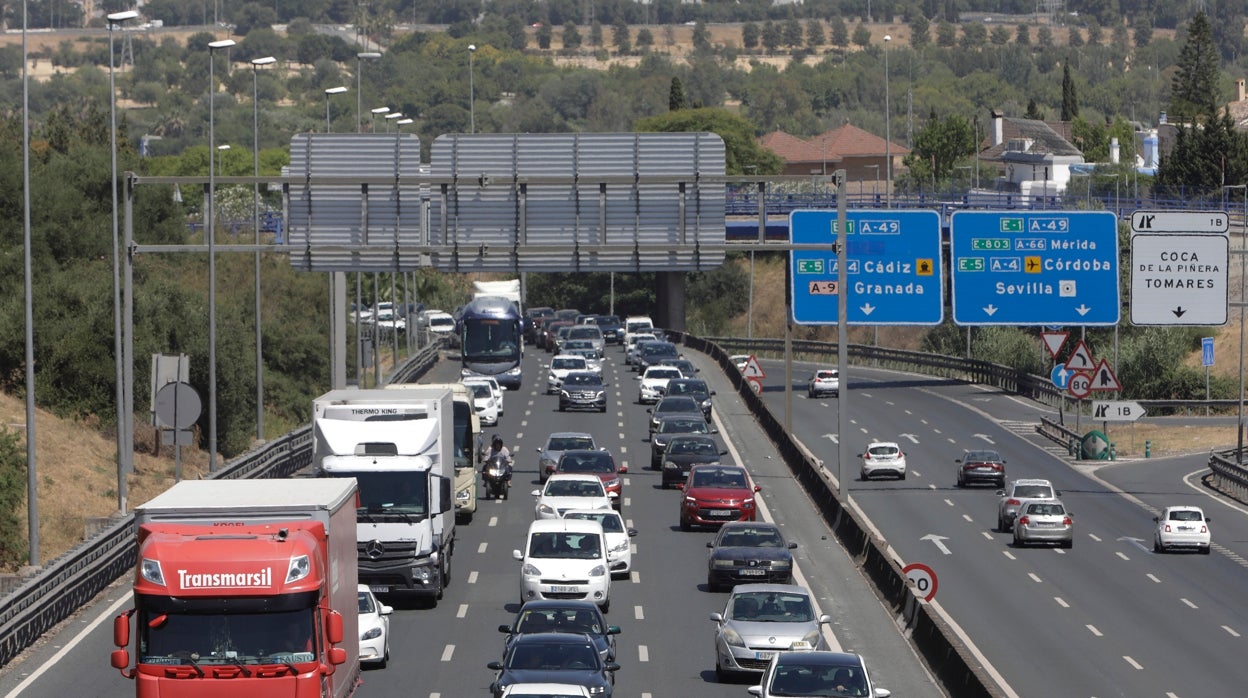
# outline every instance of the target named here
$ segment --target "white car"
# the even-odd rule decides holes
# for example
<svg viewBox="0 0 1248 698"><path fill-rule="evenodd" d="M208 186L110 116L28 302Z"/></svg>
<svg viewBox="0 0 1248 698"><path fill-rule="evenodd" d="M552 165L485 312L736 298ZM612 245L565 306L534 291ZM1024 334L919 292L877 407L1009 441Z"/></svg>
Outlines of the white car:
<svg viewBox="0 0 1248 698"><path fill-rule="evenodd" d="M1211 532L1209 526L1210 518L1205 516L1201 508L1194 506L1171 506L1165 508L1159 516L1153 519L1156 524L1153 547L1154 552L1168 552L1173 549L1194 549L1203 554L1209 554L1211 550Z"/></svg>
<svg viewBox="0 0 1248 698"><path fill-rule="evenodd" d="M638 333L630 335L624 348L625 356L625 363L630 366L634 361L636 357L640 343L648 341L658 341L657 336L652 333Z"/></svg>
<svg viewBox="0 0 1248 698"><path fill-rule="evenodd" d="M776 653L767 664L760 683L746 689L750 695L766 698L781 696L796 698L812 698L818 696L851 696L869 698L888 698L891 694L890 690L875 686L868 673L861 654L830 651L816 651L800 647L802 643L796 643L791 650Z"/></svg>
<svg viewBox="0 0 1248 698"><path fill-rule="evenodd" d="M466 386L475 383L483 383L488 385L498 404L499 415L504 414L505 408L504 396L505 392L500 383L492 376L468 376L460 379Z"/></svg>
<svg viewBox="0 0 1248 698"><path fill-rule="evenodd" d="M522 563L520 578L520 604L533 600L558 599L584 600L596 603L604 613L609 610L611 577L607 555L607 546L601 525L594 521L571 519L535 520L529 527L524 550L513 550L513 558ZM551 481L561 476L553 475Z"/></svg>
<svg viewBox="0 0 1248 698"><path fill-rule="evenodd" d="M898 443L892 442L871 442L862 455L861 473L861 479L865 481L877 475L885 474L892 475L902 480L906 479L906 461L905 456Z"/></svg>
<svg viewBox="0 0 1248 698"><path fill-rule="evenodd" d="M587 687L574 684L552 683L519 683L509 685L503 689L502 698L591 698L591 693Z"/></svg>
<svg viewBox="0 0 1248 698"><path fill-rule="evenodd" d="M808 397L814 399L826 394L830 394L834 396L839 396L839 370L835 369L817 369L812 375L808 383Z"/></svg>
<svg viewBox="0 0 1248 698"><path fill-rule="evenodd" d="M638 404L651 404L656 402L664 396L669 381L673 379L682 379L683 375L677 367L656 365L647 368L638 378L640 382L638 397Z"/></svg>
<svg viewBox="0 0 1248 698"><path fill-rule="evenodd" d="M501 403L496 397L487 383L481 382L464 383L473 402L474 408L482 425L489 426L497 425L501 412Z"/></svg>
<svg viewBox="0 0 1248 698"><path fill-rule="evenodd" d="M626 348L632 344L633 336L638 333L646 333L653 334L654 325L652 319L647 316L630 316L625 319L623 326L624 331L622 341Z"/></svg>
<svg viewBox="0 0 1248 698"><path fill-rule="evenodd" d="M616 497L615 493L607 493L600 477L594 474L554 473L548 477L542 489L533 490L532 495L537 498L535 509L535 519L560 519L564 512L571 510L596 510L612 508L611 500Z"/></svg>
<svg viewBox="0 0 1248 698"><path fill-rule="evenodd" d="M627 528L619 511L609 510L571 510L564 513L563 519L580 519L598 522L603 528L608 548L608 560L611 573L618 576L627 576L631 569L632 552L631 539L638 534L637 529Z"/></svg>
<svg viewBox="0 0 1248 698"><path fill-rule="evenodd" d="M440 336L449 336L454 334L455 328L455 321L451 314L440 310L426 310L418 318L418 324L420 328Z"/></svg>
<svg viewBox="0 0 1248 698"><path fill-rule="evenodd" d="M360 650L359 655L361 663L375 664L384 669L390 657L389 636L390 616L392 612L391 607L381 603L367 585L360 583L357 587L358 599L358 624L360 635Z"/></svg>
<svg viewBox="0 0 1248 698"><path fill-rule="evenodd" d="M547 386L546 390L547 394L558 393L562 386L564 380L569 373L576 371L589 371L589 366L587 360L581 356L569 354L556 354L548 366Z"/></svg>

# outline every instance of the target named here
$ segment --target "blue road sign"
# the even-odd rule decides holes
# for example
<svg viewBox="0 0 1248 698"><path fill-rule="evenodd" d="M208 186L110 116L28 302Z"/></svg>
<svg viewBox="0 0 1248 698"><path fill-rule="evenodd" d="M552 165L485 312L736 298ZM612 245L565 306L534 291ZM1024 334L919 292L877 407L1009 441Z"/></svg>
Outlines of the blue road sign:
<svg viewBox="0 0 1248 698"><path fill-rule="evenodd" d="M1202 340L1202 366L1209 367L1214 365L1214 337L1204 337Z"/></svg>
<svg viewBox="0 0 1248 698"><path fill-rule="evenodd" d="M1075 373L1067 370L1064 363L1057 363L1051 371L1051 381L1058 389L1063 391L1068 388L1070 377Z"/></svg>
<svg viewBox="0 0 1248 698"><path fill-rule="evenodd" d="M1120 314L1117 217L1109 211L996 211L959 211L952 214L950 252L953 319L959 325L1117 325Z"/></svg>
<svg viewBox="0 0 1248 698"><path fill-rule="evenodd" d="M847 296L847 325L935 325L942 323L944 312L944 285L942 267L940 215L936 211L847 210L846 252ZM837 255L830 246L837 241L835 210L800 210L790 213L790 242L795 244L828 245L824 250L801 249L790 252L793 315L794 323L806 325L825 325L838 323Z"/></svg>

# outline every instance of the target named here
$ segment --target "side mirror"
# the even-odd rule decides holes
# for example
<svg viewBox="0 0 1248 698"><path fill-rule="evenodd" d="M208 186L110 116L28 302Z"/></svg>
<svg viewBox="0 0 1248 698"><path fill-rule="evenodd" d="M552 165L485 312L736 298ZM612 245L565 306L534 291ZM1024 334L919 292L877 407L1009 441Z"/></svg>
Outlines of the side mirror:
<svg viewBox="0 0 1248 698"><path fill-rule="evenodd" d="M606 671L610 672L614 672L620 670L621 666L617 663L612 662L608 663L604 667Z"/></svg>
<svg viewBox="0 0 1248 698"><path fill-rule="evenodd" d="M794 542L789 542L787 546L789 550L790 549L795 549L799 546Z"/></svg>
<svg viewBox="0 0 1248 698"><path fill-rule="evenodd" d="M130 611L119 615L114 619L113 630L113 644L118 647L125 648L129 645L129 636L130 628L129 623ZM128 657L124 662L128 665Z"/></svg>
<svg viewBox="0 0 1248 698"><path fill-rule="evenodd" d="M129 665L129 654L127 649L118 649L112 651L110 655L110 665L114 668L120 670L124 674Z"/></svg>
<svg viewBox="0 0 1248 698"><path fill-rule="evenodd" d="M619 468L619 472L622 473L627 473L628 471L628 466L626 465L621 465Z"/></svg>
<svg viewBox="0 0 1248 698"><path fill-rule="evenodd" d="M1001 490L997 490L996 492L997 496L1003 496L1005 495L1005 491L1003 489Z"/></svg>
<svg viewBox="0 0 1248 698"><path fill-rule="evenodd" d="M725 449L719 451L719 455L727 455L728 453L729 452Z"/></svg>
<svg viewBox="0 0 1248 698"><path fill-rule="evenodd" d="M714 542L712 541L708 541L705 546L709 549L714 548Z"/></svg>
<svg viewBox="0 0 1248 698"><path fill-rule="evenodd" d="M384 616L391 615L394 609L390 606L382 604L380 608L380 614Z"/></svg>
<svg viewBox="0 0 1248 698"><path fill-rule="evenodd" d="M340 612L334 611L329 611L326 621L326 631L328 640L332 644L338 644L344 642L344 635L343 618ZM345 658L341 661L332 663L340 664Z"/></svg>
<svg viewBox="0 0 1248 698"><path fill-rule="evenodd" d="M530 494L535 497L540 497L541 495L541 490L533 490Z"/></svg>
<svg viewBox="0 0 1248 698"><path fill-rule="evenodd" d="M512 634L512 629L510 625L503 624L498 626L498 632L506 634Z"/></svg>
<svg viewBox="0 0 1248 698"><path fill-rule="evenodd" d="M756 493L761 492L762 488L761 485L754 485L753 490Z"/></svg>
<svg viewBox="0 0 1248 698"><path fill-rule="evenodd" d="M494 661L487 664L487 668L498 671L503 671L503 664L498 661Z"/></svg>
<svg viewBox="0 0 1248 698"><path fill-rule="evenodd" d="M340 647L332 647L328 653L328 657L330 665L335 666L340 665L345 663L347 659L347 653L345 649ZM329 667L327 671L323 669L323 673L329 675L333 673L333 668Z"/></svg>
<svg viewBox="0 0 1248 698"><path fill-rule="evenodd" d="M716 622L723 622L723 617L722 613L718 612L713 612L709 614L709 619Z"/></svg>
<svg viewBox="0 0 1248 698"><path fill-rule="evenodd" d="M818 622L821 624L831 624L832 620L830 615L825 614L820 616L819 617Z"/></svg>
<svg viewBox="0 0 1248 698"><path fill-rule="evenodd" d="M607 634L610 635L620 634L621 630L619 626L615 625L611 625L607 627Z"/></svg>
<svg viewBox="0 0 1248 698"><path fill-rule="evenodd" d="M1055 497L1059 497L1062 496L1062 492L1059 490L1055 490L1055 494L1054 495Z"/></svg>
<svg viewBox="0 0 1248 698"><path fill-rule="evenodd" d="M632 537L636 537L638 534L638 530L636 529L631 528L627 530L627 536L631 538Z"/></svg>
<svg viewBox="0 0 1248 698"><path fill-rule="evenodd" d="M519 561L523 561L524 557L520 550L513 550L512 556L515 560Z"/></svg>

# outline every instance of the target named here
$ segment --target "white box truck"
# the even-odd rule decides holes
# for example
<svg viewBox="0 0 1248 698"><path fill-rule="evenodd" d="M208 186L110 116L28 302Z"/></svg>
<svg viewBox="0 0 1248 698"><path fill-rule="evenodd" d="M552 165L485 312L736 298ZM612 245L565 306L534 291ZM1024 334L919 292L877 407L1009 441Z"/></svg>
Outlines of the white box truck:
<svg viewBox="0 0 1248 698"><path fill-rule="evenodd" d="M454 410L453 429L455 479L455 508L459 523L470 523L477 509L477 486L475 465L481 448L481 424L471 396L463 383L436 383L428 384L406 383L396 383L383 386L387 390L409 390L415 388L451 390Z"/></svg>
<svg viewBox="0 0 1248 698"><path fill-rule="evenodd" d="M411 388L406 390L362 389L334 390L313 400L313 466L323 476L355 478L360 489L356 534L360 584L367 584L377 593L407 593L440 599L449 578L455 542L453 403L451 389Z"/></svg>

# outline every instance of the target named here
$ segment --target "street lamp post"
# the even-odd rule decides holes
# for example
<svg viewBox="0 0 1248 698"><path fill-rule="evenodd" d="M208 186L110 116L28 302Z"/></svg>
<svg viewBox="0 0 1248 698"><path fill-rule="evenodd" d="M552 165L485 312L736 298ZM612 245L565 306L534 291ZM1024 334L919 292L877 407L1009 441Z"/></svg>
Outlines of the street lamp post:
<svg viewBox="0 0 1248 698"><path fill-rule="evenodd" d="M887 34L883 37L884 43L885 75L885 102L886 134L885 151L886 159L885 196L886 208L891 208L891 167L892 163L891 156L891 119L889 93L888 47L892 36Z"/></svg>
<svg viewBox="0 0 1248 698"><path fill-rule="evenodd" d="M386 122L387 128L387 132L389 134L391 129L390 124L396 120L402 119L404 115L399 112L387 113L383 118Z"/></svg>
<svg viewBox="0 0 1248 698"><path fill-rule="evenodd" d="M254 300L256 383L256 427L258 440L264 441L264 426L263 377L261 279L261 255L258 247L261 241L259 217L259 181L253 182L253 227L254 241L257 246L254 256ZM271 56L252 59L253 71L253 176L259 177L258 92L258 71L261 66L270 65L276 62L276 58Z"/></svg>
<svg viewBox="0 0 1248 698"><path fill-rule="evenodd" d="M375 133L376 131L376 119L379 115L383 115L389 112L390 108L386 106L374 108L370 111L372 115L372 120L371 131Z"/></svg>
<svg viewBox="0 0 1248 698"><path fill-rule="evenodd" d="M470 67L469 73L470 93L470 133L475 133L475 97L474 74L474 56L477 48L474 43L468 46Z"/></svg>
<svg viewBox="0 0 1248 698"><path fill-rule="evenodd" d="M1228 190L1241 190L1244 197L1243 219L1241 225L1240 267L1241 271L1240 298L1240 338L1239 367L1237 433L1236 464L1243 465L1245 421L1244 397L1245 381L1244 373L1245 365L1245 314L1248 314L1248 298L1245 298L1245 293L1248 289L1248 242L1248 185L1223 185L1224 201ZM1224 203L1224 209L1229 207Z"/></svg>
<svg viewBox="0 0 1248 698"><path fill-rule="evenodd" d="M120 269L119 223L116 104L114 69L114 33L119 24L138 17L138 12L131 10L106 15L109 33L110 123L111 176L112 204L112 239L114 330L115 383L117 406L117 454L119 511L124 514L127 509L126 474L130 471L127 431L128 420L125 408L124 358L122 344L121 276Z"/></svg>
<svg viewBox="0 0 1248 698"><path fill-rule="evenodd" d="M396 132L399 131L399 127L407 125L414 123L413 119L409 118L402 118L395 122L396 124Z"/></svg>
<svg viewBox="0 0 1248 698"><path fill-rule="evenodd" d="M339 87L328 88L324 90L326 97L326 133L331 133L332 129L330 109L330 96L340 94L347 92L348 88L344 86L337 86Z"/></svg>
<svg viewBox="0 0 1248 698"><path fill-rule="evenodd" d="M209 103L210 109L210 143L209 158L210 162L209 199L206 214L205 236L207 241L209 262L209 461L210 471L216 471L217 445L217 433L216 326L215 221L214 217L215 197L215 160L214 155L216 151L215 136L215 52L220 49L227 49L235 45L235 41L231 39L209 42L210 64Z"/></svg>
<svg viewBox="0 0 1248 698"><path fill-rule="evenodd" d="M873 169L873 197L877 196L877 185L879 178L879 164L865 165L865 169ZM873 200L873 206L876 205ZM861 193L861 185L860 187L860 195Z"/></svg>
<svg viewBox="0 0 1248 698"><path fill-rule="evenodd" d="M361 82L362 70L362 64L364 60L375 60L381 58L382 53L376 52L361 52L357 54L357 70L356 74L357 80L357 133L360 133L362 128L361 122L362 102L362 86Z"/></svg>

